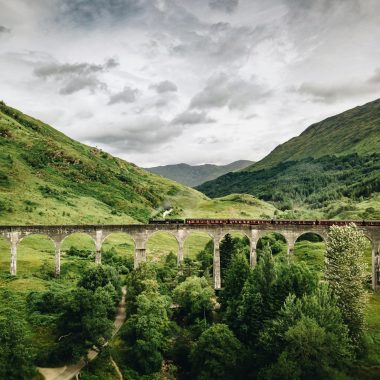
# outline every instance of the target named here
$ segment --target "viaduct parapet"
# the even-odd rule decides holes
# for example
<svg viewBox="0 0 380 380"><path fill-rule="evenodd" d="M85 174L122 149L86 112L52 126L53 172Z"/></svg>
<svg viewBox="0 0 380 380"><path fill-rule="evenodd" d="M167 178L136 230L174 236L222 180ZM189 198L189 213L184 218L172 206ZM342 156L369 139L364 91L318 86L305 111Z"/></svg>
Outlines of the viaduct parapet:
<svg viewBox="0 0 380 380"><path fill-rule="evenodd" d="M26 236L38 234L47 236L55 243L55 274L60 275L61 248L63 241L69 236L75 233L83 233L88 235L93 239L96 249L96 263L101 264L101 250L103 241L112 233L126 233L133 239L135 247L134 258L135 267L146 260L146 248L147 242L152 235L158 232L165 232L174 236L178 243L178 264L182 265L183 257L184 242L189 235L196 232L207 233L214 242L213 275L215 289L221 289L220 254L219 250L220 242L227 233L241 233L249 238L250 246L250 265L254 266L257 260L256 249L257 243L260 238L271 232L280 233L286 240L289 256L293 253L295 243L300 236L308 232L317 234L325 241L328 233L329 226L319 225L296 225L290 224L273 225L269 224L253 225L236 224L232 225L226 224L221 225L169 224L99 225L66 225L0 226L0 234L8 240L11 248L10 263L10 274L17 275L17 246ZM359 226L372 245L372 285L375 290L380 289L379 259L380 231L380 226Z"/></svg>

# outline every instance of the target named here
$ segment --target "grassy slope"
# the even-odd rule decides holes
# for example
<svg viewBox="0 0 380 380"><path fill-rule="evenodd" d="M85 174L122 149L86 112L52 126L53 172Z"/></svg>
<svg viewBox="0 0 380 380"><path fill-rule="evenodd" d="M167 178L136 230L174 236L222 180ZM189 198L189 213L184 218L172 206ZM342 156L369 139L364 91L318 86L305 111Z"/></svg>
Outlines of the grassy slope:
<svg viewBox="0 0 380 380"><path fill-rule="evenodd" d="M177 183L146 171L132 164L94 148L76 142L53 128L14 109L0 103L0 224L107 223L119 223L144 222L164 207L169 206L175 208L175 216L188 217L199 217L222 216L238 217L240 212L239 205L235 211L230 201L211 201L201 193ZM258 201L254 205L244 205L249 215L255 217L264 214L273 215L274 207Z"/></svg>
<svg viewBox="0 0 380 380"><path fill-rule="evenodd" d="M309 157L317 158L327 155L345 155L355 153L362 155L379 152L380 140L380 98L364 105L349 110L335 116L330 117L309 127L300 135L275 148L270 154L260 161L243 170L246 171L254 171L275 166L281 162L298 160Z"/></svg>
<svg viewBox="0 0 380 380"><path fill-rule="evenodd" d="M264 159L242 171L225 175L196 187L210 197L219 197L234 193L247 193L274 204L284 210L300 210L298 217L306 216L336 218L345 218L348 210L352 218L380 219L380 204L379 200L380 186L380 99L362 106L355 108L311 126L299 136L279 146ZM288 217L296 216L288 213Z"/></svg>
<svg viewBox="0 0 380 380"><path fill-rule="evenodd" d="M145 169L151 172L176 181L185 185L193 187L214 179L229 172L241 170L253 164L253 161L244 160L240 160L226 165L215 165L209 164L192 166L184 163L180 164L154 167Z"/></svg>

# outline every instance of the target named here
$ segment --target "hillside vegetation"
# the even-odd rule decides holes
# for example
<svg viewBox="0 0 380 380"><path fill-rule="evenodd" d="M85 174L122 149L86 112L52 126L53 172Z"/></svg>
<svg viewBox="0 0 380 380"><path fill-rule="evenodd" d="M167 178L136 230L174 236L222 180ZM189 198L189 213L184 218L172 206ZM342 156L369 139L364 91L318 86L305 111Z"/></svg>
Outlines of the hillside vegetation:
<svg viewBox="0 0 380 380"><path fill-rule="evenodd" d="M173 216L190 217L209 217L213 216L228 217L240 217L240 211L252 217L257 217L263 214L270 216L275 211L274 207L252 197L253 202L243 204L239 201L236 208L232 207L232 201L215 201L192 189L144 170L131 163L124 161L98 149L79 143L48 125L0 102L0 224L25 224L52 223L56 224L73 223L121 223L146 222L149 217L158 215L164 208L174 208Z"/></svg>
<svg viewBox="0 0 380 380"><path fill-rule="evenodd" d="M230 173L196 187L210 197L219 197L234 193L246 193L272 203L282 210L293 211L286 213L290 216L303 215L305 211L312 211L313 215L331 218L346 218L348 211L351 218L380 219L380 205L379 200L380 180L380 99L311 126L299 136L278 147L261 161L240 172Z"/></svg>
<svg viewBox="0 0 380 380"><path fill-rule="evenodd" d="M244 169L244 171L256 171L269 168L286 161L296 161L307 158L318 158L331 155L342 156L351 154L366 155L380 152L380 98L364 105L359 106L311 125L301 134L278 146L268 155L260 161Z"/></svg>
<svg viewBox="0 0 380 380"><path fill-rule="evenodd" d="M157 174L188 186L193 187L216 178L227 173L241 170L254 163L252 161L244 160L239 160L226 165L217 165L209 164L192 166L184 163L172 165L168 165L148 168L145 169L151 172Z"/></svg>

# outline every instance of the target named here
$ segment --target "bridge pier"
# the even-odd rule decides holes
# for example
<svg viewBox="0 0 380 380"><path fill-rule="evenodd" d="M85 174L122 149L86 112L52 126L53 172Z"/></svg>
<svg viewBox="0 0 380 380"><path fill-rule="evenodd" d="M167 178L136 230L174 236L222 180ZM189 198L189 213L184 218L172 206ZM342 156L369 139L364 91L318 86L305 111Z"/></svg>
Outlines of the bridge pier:
<svg viewBox="0 0 380 380"><path fill-rule="evenodd" d="M95 259L95 263L97 264L101 264L101 253L102 241L103 231L101 230L96 230L95 237L96 254Z"/></svg>
<svg viewBox="0 0 380 380"><path fill-rule="evenodd" d="M183 241L179 241L178 250L178 254L177 259L178 267L181 267L183 263L184 257L184 243Z"/></svg>
<svg viewBox="0 0 380 380"><path fill-rule="evenodd" d="M146 248L147 238L145 234L140 234L136 236L134 236L135 244L134 266L134 268L138 268L139 264L146 261Z"/></svg>
<svg viewBox="0 0 380 380"><path fill-rule="evenodd" d="M380 254L379 249L380 241L373 241L372 246L372 288L375 290L380 290Z"/></svg>
<svg viewBox="0 0 380 380"><path fill-rule="evenodd" d="M55 254L54 261L55 271L55 275L57 278L60 274L61 256L61 246L62 242L61 240L59 241L55 241Z"/></svg>
<svg viewBox="0 0 380 380"><path fill-rule="evenodd" d="M10 234L11 248L11 255L10 270L10 274L14 276L16 276L17 272L17 244L19 240L19 233L17 232L11 232Z"/></svg>
<svg viewBox="0 0 380 380"><path fill-rule="evenodd" d="M257 257L256 242L251 242L250 257L250 265L251 267L255 267L257 263Z"/></svg>
<svg viewBox="0 0 380 380"><path fill-rule="evenodd" d="M215 238L214 239L214 245L213 266L213 270L214 288L216 289L220 289L221 287L221 277L220 256L220 244L219 246L220 241L219 237Z"/></svg>

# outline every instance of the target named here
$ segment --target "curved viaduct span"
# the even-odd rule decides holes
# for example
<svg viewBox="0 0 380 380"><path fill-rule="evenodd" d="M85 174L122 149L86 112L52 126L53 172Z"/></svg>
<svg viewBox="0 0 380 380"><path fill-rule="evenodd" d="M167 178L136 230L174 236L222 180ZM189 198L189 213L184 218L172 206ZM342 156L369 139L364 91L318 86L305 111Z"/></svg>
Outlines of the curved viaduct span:
<svg viewBox="0 0 380 380"><path fill-rule="evenodd" d="M93 239L96 249L96 263L101 264L101 249L103 241L112 233L126 233L131 236L135 243L134 263L136 268L140 262L146 261L146 245L149 238L156 232L165 232L173 235L178 243L178 264L182 264L184 243L187 237L194 232L203 232L208 234L214 243L213 277L215 290L221 288L221 277L219 245L224 236L229 233L241 233L248 237L250 244L250 263L253 267L257 261L256 248L258 240L269 232L275 232L283 235L286 240L288 248L288 255L292 254L296 240L302 235L309 232L319 234L325 241L330 225L309 225L295 224L291 221L274 224L269 223L256 225L244 224L169 224L99 225L46 225L24 226L0 226L0 234L8 240L11 246L10 267L10 273L15 276L17 272L17 245L26 236L35 234L46 235L55 243L55 271L58 276L60 271L61 246L64 239L74 233L86 233ZM380 290L379 254L380 238L380 226L376 225L358 226L370 241L372 245L372 284L374 289ZM346 222L339 221L339 225Z"/></svg>

